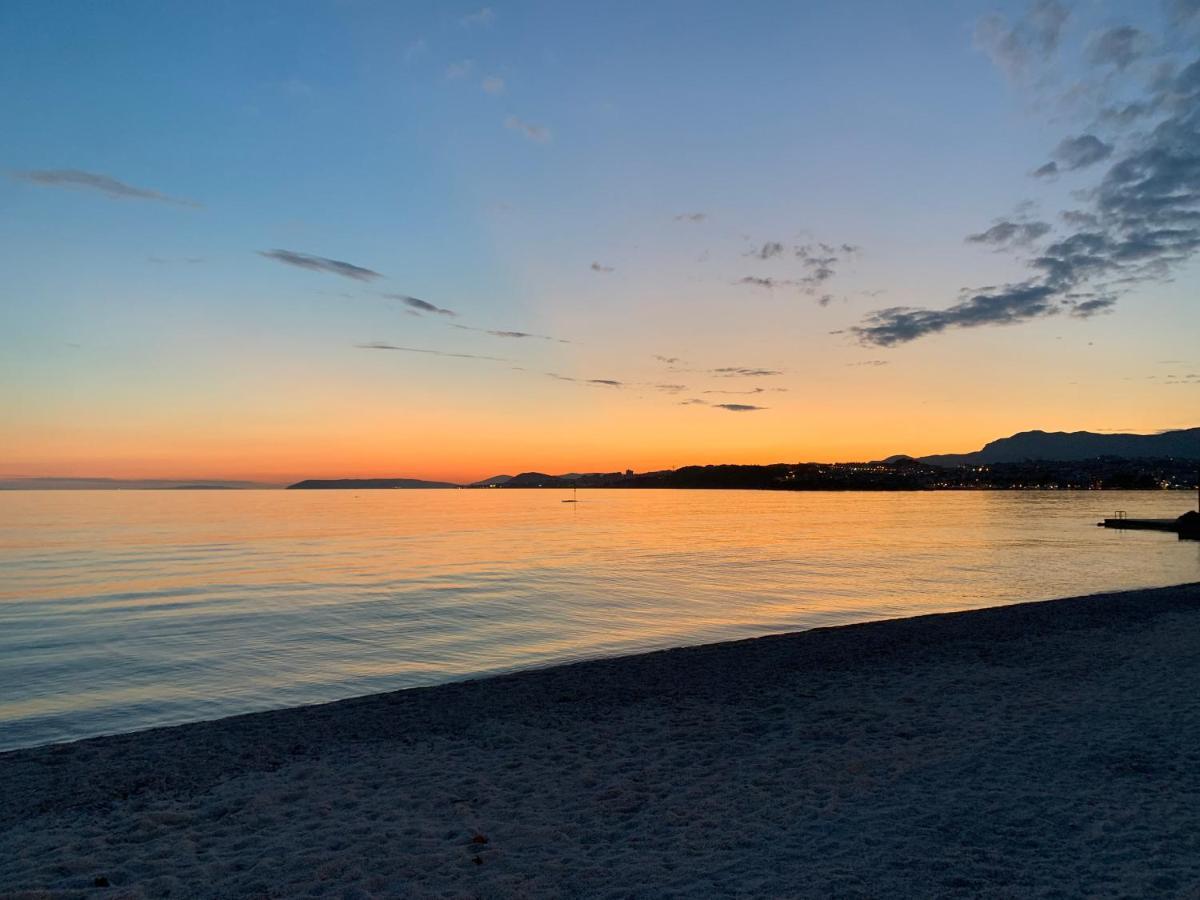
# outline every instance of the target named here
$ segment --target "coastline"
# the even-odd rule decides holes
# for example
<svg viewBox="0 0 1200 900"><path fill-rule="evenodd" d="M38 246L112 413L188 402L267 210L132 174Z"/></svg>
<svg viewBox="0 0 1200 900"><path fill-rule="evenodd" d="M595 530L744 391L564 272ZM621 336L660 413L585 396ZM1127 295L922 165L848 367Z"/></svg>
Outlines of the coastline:
<svg viewBox="0 0 1200 900"><path fill-rule="evenodd" d="M411 896L712 895L1039 895L1187 894L1200 883L1200 583L872 622L606 659L0 754L0 896L229 896Z"/></svg>

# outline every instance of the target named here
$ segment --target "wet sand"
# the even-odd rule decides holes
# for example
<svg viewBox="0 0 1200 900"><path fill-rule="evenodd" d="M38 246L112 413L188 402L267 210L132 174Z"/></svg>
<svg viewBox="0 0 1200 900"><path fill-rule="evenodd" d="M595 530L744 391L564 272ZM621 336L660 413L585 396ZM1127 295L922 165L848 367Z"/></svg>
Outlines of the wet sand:
<svg viewBox="0 0 1200 900"><path fill-rule="evenodd" d="M995 897L1200 896L1200 583L826 629L627 657L0 754L0 897L439 897L978 896Z"/></svg>

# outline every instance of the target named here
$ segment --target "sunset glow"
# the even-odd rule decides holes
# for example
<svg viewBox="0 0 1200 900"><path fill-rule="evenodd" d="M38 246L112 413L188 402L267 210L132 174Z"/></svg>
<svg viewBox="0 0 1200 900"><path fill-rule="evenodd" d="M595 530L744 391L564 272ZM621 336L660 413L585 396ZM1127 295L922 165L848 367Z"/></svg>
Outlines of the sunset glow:
<svg viewBox="0 0 1200 900"><path fill-rule="evenodd" d="M309 477L392 476L468 481L504 472L648 470L702 463L865 459L967 450L1022 429L1152 431L1193 425L1200 375L1195 220L1196 177L1147 160L1195 135L1195 106L1185 102L1195 35L1156 5L1119 4L1046 20L1023 5L960 4L919 14L906 6L760 4L719 20L687 4L513 5L477 13L436 5L327 3L286 15L232 5L204 12L151 3L129 17L110 16L104 5L27 5L0 13L4 121L5 287L0 326L0 477L83 476L291 480ZM1150 177L1169 178L1173 207L1147 214ZM1119 24L1140 34L1122 44L1111 33ZM1145 181L1120 181L1120 165Z"/></svg>

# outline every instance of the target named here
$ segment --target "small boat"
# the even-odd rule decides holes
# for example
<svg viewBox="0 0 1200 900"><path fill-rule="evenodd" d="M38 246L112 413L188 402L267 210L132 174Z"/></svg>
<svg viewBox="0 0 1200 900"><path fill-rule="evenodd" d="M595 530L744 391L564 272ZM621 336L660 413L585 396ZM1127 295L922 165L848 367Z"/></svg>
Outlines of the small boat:
<svg viewBox="0 0 1200 900"><path fill-rule="evenodd" d="M560 502L564 503L577 503L577 485L573 485L573 499L565 499Z"/></svg>

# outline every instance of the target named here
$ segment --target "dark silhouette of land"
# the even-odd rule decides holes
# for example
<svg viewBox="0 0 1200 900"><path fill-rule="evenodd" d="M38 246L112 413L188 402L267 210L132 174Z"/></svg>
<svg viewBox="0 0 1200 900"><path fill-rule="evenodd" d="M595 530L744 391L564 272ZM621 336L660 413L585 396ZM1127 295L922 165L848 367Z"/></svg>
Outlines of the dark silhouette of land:
<svg viewBox="0 0 1200 900"><path fill-rule="evenodd" d="M945 454L920 457L920 462L949 467L964 465L1025 462L1029 460L1068 461L1109 457L1122 457L1132 459L1165 458L1200 459L1200 427L1154 434L1106 434L1087 432L1046 432L1038 430L1024 432L990 442L978 451L960 454Z"/></svg>
<svg viewBox="0 0 1200 900"><path fill-rule="evenodd" d="M533 471L510 476L501 475L464 485L406 479L353 479L299 482L292 488L574 488L642 488L800 490L936 490L999 489L1129 490L1196 489L1200 468L1200 427L1151 435L1029 431L994 441L974 453L936 455L915 459L904 454L870 462L817 463L811 462L758 465L705 465L642 473L624 472L551 474Z"/></svg>

